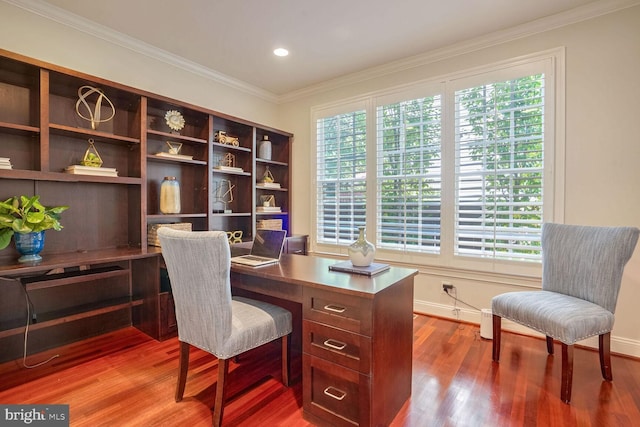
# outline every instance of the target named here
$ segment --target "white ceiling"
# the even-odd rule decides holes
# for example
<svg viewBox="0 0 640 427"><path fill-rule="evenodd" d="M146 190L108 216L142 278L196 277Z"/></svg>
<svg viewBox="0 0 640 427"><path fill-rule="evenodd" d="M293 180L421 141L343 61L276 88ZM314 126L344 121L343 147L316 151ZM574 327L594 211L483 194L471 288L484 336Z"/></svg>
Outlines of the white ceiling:
<svg viewBox="0 0 640 427"><path fill-rule="evenodd" d="M136 43L140 41L203 67L277 96L300 90L328 80L503 31L577 8L617 1L613 0L328 0L319 1L299 0L109 0L102 1L72 0L28 0L20 3L49 9L51 16L62 14L75 21L82 21L85 28L94 28L102 33L116 31L115 36ZM291 52L287 58L275 57L272 52L275 47L285 47Z"/></svg>

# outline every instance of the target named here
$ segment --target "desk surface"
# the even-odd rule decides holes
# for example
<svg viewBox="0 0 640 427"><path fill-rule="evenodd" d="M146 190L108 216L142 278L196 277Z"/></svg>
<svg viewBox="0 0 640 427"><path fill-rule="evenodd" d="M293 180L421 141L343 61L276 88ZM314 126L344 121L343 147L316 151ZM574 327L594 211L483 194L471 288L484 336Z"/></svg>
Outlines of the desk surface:
<svg viewBox="0 0 640 427"><path fill-rule="evenodd" d="M371 277L363 275L333 271L329 270L329 266L338 262L340 260L311 256L293 255L283 254L279 263L261 267L250 267L232 264L231 269L232 273L237 273L241 275L288 283L294 285L299 285L318 288L331 287L333 292L349 294L367 298L371 298L377 293L408 277L412 277L417 274L417 270L398 267L392 267L388 270Z"/></svg>

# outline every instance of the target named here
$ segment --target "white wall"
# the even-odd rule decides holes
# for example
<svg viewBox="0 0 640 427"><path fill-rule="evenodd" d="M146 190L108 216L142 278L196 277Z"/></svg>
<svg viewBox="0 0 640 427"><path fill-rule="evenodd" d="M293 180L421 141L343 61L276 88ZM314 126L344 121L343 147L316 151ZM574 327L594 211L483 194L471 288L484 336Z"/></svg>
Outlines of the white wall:
<svg viewBox="0 0 640 427"><path fill-rule="evenodd" d="M640 6L437 61L371 79L359 81L352 75L349 84L334 88L326 84L327 89L286 102L281 108L283 126L295 134L293 170L293 230L297 233L311 233L311 178L308 173L311 168L310 142L312 129L309 112L311 107L487 64L558 47L566 48L566 133L565 222L592 225L619 225L640 226L640 166L640 132L637 125L640 120ZM515 276L494 276L468 271L453 271L421 265L415 288L415 310L453 318L452 301L440 291L443 279L456 285L459 298L479 308L489 308L491 297L502 292L540 287L540 279L527 279ZM640 249L638 249L626 268L616 314L616 322L612 335L612 350L640 357L640 321L637 314L640 301ZM461 319L479 323L480 317L476 311L459 304ZM532 332L506 323L506 327L528 333ZM597 340L589 340L584 344L597 346Z"/></svg>
<svg viewBox="0 0 640 427"><path fill-rule="evenodd" d="M238 90L201 75L194 74L182 68L142 54L116 44L27 11L4 2L0 0L0 48L57 65L182 101L269 126L276 127L276 108L274 103L248 91Z"/></svg>

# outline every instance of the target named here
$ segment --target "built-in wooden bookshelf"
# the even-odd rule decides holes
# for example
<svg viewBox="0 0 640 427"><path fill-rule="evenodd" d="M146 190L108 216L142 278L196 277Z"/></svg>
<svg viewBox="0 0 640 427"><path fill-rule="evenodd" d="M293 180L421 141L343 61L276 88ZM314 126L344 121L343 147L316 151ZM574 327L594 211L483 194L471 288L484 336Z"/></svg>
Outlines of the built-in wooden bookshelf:
<svg viewBox="0 0 640 427"><path fill-rule="evenodd" d="M170 293L160 288L161 257L158 247L148 245L149 226L170 223L190 223L193 230L242 231L242 240L249 243L253 238L258 220L266 218L279 219L290 235L290 158L292 137L289 133L179 101L5 51L0 49L0 157L10 158L12 169L0 169L0 201L15 195L39 195L42 204L71 206L62 216L63 231L47 231L42 263L35 265L17 264L18 255L13 243L0 254L0 361L21 356L25 314L25 292L31 300L32 325L29 352L36 351L131 324L158 339L175 332L165 324L171 316ZM113 119L95 126L77 114L80 87L99 88L113 105L115 112ZM91 139L106 167L117 169L117 176L66 174L65 167L80 164ZM181 213L166 215L159 211L160 184L165 176L175 176L180 184ZM274 193L281 212L257 213L261 194ZM273 141L273 159L257 159L257 143L265 134ZM282 186L276 190L257 186L267 165ZM165 114L170 110L178 111L184 119L184 127L177 132L166 125ZM216 136L220 130L237 139L237 145L217 142ZM168 143L180 146L180 156L157 155L168 151ZM233 196L220 201L221 183L232 188ZM232 156L236 169L219 168L228 153ZM103 102L101 117L110 115L110 108ZM95 101L87 97L89 108L95 108Z"/></svg>

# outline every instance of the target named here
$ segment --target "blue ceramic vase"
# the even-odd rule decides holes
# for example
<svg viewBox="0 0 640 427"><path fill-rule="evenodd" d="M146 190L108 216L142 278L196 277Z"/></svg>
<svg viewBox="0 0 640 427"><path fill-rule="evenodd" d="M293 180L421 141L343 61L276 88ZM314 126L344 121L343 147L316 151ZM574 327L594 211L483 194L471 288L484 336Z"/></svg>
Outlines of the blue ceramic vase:
<svg viewBox="0 0 640 427"><path fill-rule="evenodd" d="M44 246L45 236L45 231L39 231L41 232L21 233L14 233L14 238L17 251L22 255L17 261L21 263L27 263L38 262L42 260L42 258L39 254L42 250Z"/></svg>

